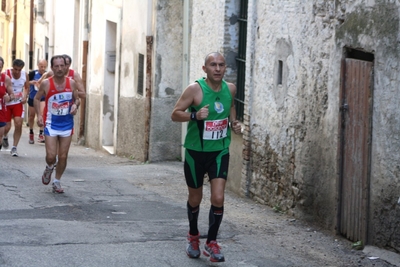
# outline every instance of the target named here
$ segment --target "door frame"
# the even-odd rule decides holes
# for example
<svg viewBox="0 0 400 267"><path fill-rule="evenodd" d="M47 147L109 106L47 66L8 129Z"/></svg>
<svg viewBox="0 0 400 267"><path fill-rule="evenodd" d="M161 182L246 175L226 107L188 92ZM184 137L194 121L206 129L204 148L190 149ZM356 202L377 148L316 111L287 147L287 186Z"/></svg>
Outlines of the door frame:
<svg viewBox="0 0 400 267"><path fill-rule="evenodd" d="M345 118L348 108L348 104L346 101L346 77L347 73L346 66L346 59L351 59L360 60L372 63L369 85L368 117L367 140L367 146L366 175L366 184L367 188L361 194L365 193L366 197L366 207L363 216L365 216L365 230L360 234L358 239L363 240L365 246L368 242L369 237L370 205L370 186L371 164L372 132L373 93L374 83L374 55L360 50L354 50L350 48L345 48L345 52L341 63L339 101L340 105L339 112L338 128L339 136L337 151L338 151L338 165L339 169L338 176L338 184L337 191L338 189L337 223L337 234L344 235L349 239L349 233L343 233L342 224L343 220L346 220L343 207L344 195L343 189L344 183L345 137ZM363 200L361 196L360 203ZM352 240L356 242L360 240ZM349 229L345 229L346 232Z"/></svg>

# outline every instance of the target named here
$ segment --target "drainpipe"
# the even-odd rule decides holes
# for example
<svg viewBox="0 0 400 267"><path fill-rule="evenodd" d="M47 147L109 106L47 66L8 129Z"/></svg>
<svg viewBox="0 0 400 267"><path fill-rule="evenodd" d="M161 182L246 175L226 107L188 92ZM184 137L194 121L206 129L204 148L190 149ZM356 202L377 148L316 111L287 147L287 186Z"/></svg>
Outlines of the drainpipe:
<svg viewBox="0 0 400 267"><path fill-rule="evenodd" d="M189 27L190 23L189 19L190 7L190 0L184 0L183 5L183 46L182 69L182 89L186 87L189 83ZM181 144L182 142L181 151L181 156L183 162L185 159L185 150L183 146L184 141L187 131L187 122L183 122L185 123L182 123L182 127Z"/></svg>
<svg viewBox="0 0 400 267"><path fill-rule="evenodd" d="M151 112L152 86L152 67L153 47L153 43L154 39L152 34L154 29L152 28L153 22L153 0L148 0L148 15L147 25L146 48L146 89L145 118L145 140L144 155L145 162L149 160L150 136L150 126Z"/></svg>
<svg viewBox="0 0 400 267"><path fill-rule="evenodd" d="M30 3L30 35L29 52L29 70L32 70L33 68L33 27L34 5L34 0L31 0Z"/></svg>
<svg viewBox="0 0 400 267"><path fill-rule="evenodd" d="M86 91L86 98L81 99L80 120L79 135L79 142L83 145L85 137L86 109L86 99L88 97L87 84L87 74L88 56L89 42L88 37L90 30L90 26L89 17L91 5L90 6L89 0L86 0L84 4L84 16L83 21L84 19L83 26L84 29L83 34L83 52L82 69L81 73L82 75L82 79L84 83L84 87Z"/></svg>
<svg viewBox="0 0 400 267"><path fill-rule="evenodd" d="M14 19L13 32L12 49L12 60L13 62L16 58L16 49L17 27L17 6L18 0L14 0Z"/></svg>

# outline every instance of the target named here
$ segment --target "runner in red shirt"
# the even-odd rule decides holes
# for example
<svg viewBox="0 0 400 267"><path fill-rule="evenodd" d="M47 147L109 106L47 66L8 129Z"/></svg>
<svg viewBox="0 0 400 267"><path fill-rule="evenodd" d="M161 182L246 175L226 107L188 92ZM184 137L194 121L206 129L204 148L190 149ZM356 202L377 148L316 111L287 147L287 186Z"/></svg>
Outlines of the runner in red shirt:
<svg viewBox="0 0 400 267"><path fill-rule="evenodd" d="M15 98L6 104L7 109L6 114L7 123L5 127L3 138L3 147L8 147L8 134L11 128L11 122L13 118L14 124L13 145L10 152L12 156L17 157L18 155L17 150L17 146L21 137L24 114L24 105L27 101L29 90L29 79L28 74L23 69L25 65L24 61L20 59L16 59L13 61L13 65L11 69L7 69L5 73L10 77Z"/></svg>
<svg viewBox="0 0 400 267"><path fill-rule="evenodd" d="M6 113L6 103L9 102L15 98L12 87L10 78L6 75L3 73L1 73L2 70L4 65L4 60L1 56L0 59L0 74L1 72L0 78L0 136L3 136L6 124L7 124ZM0 142L0 151L2 147L2 142Z"/></svg>

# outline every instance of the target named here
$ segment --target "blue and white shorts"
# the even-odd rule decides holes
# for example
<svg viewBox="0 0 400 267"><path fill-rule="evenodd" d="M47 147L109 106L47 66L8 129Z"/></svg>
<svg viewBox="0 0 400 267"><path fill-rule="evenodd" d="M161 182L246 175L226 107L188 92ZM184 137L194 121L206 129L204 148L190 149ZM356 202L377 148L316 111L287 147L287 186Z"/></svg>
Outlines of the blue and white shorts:
<svg viewBox="0 0 400 267"><path fill-rule="evenodd" d="M44 129L44 133L45 135L53 137L57 136L62 137L67 137L72 136L73 132L73 129L67 130L55 130L50 128L52 127L47 127L47 125Z"/></svg>

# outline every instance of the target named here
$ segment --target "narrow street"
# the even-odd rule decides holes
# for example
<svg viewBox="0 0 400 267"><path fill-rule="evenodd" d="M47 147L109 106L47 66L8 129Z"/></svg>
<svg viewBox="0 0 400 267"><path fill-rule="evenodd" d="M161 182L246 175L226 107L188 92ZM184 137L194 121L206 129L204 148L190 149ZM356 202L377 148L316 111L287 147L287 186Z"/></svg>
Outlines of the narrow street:
<svg viewBox="0 0 400 267"><path fill-rule="evenodd" d="M352 243L338 236L323 231L318 227L306 224L284 214L274 212L271 208L227 192L224 217L220 230L219 241L227 261L223 263L212 263L203 255L198 259L189 259L185 253L185 239L188 229L186 210L186 190L181 162L166 162L143 164L131 159L118 157L73 144L70 151L68 165L61 181L66 193L59 195L52 193L51 186L45 186L40 182L45 163L44 144L28 145L28 129L25 125L18 149L19 157L11 157L9 151L1 150L0 158L0 266L87 266L158 266L263 266L276 267L299 266L365 266L388 267L400 265L400 255L370 247L363 251L351 250ZM199 225L201 234L205 235L207 230L209 202L209 189L207 184L204 189L204 199L201 208ZM12 141L12 129L8 139Z"/></svg>

